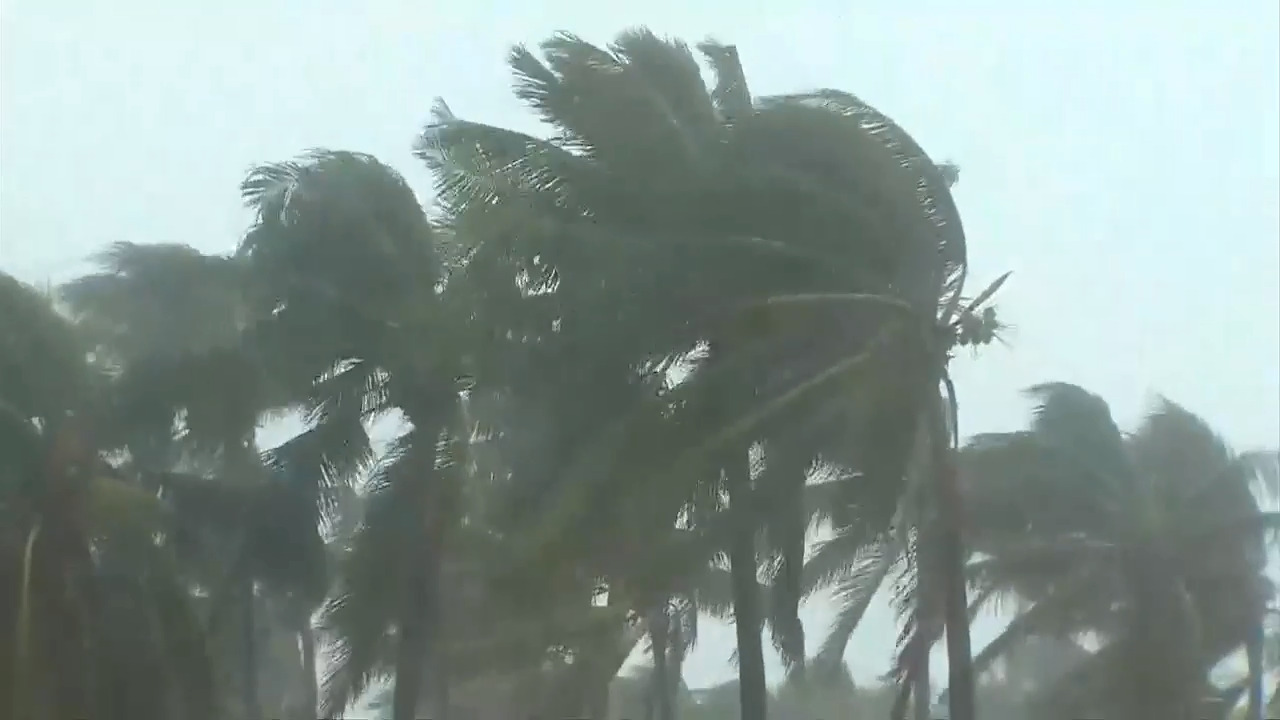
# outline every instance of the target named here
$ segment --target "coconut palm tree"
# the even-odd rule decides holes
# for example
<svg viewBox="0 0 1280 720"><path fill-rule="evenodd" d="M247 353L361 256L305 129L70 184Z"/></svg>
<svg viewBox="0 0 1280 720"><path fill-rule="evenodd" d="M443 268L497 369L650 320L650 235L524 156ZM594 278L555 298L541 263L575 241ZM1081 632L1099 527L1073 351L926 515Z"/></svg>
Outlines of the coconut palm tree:
<svg viewBox="0 0 1280 720"><path fill-rule="evenodd" d="M441 573L460 514L462 465L459 454L470 429L463 427L460 406L468 375L464 314L455 312L447 288L449 251L402 177L370 156L347 152L314 151L295 161L264 165L251 172L243 184L244 199L257 215L238 252L249 268L252 305L262 320L255 329L268 353L288 356L295 376L317 379L308 390L312 440L339 454L345 449L364 455L362 423L396 412L408 424L369 481L363 531L353 541L352 554L376 559L387 583L347 583L343 596L377 592L387 622L395 622L395 719L412 718L427 676L437 683L431 690L440 717L447 716L448 692L440 641L442 628Z"/></svg>
<svg viewBox="0 0 1280 720"><path fill-rule="evenodd" d="M980 588L1019 596L1026 605L1004 632L974 658L980 672L1028 636L1093 636L1102 646L1039 696L1041 717L1094 713L1136 718L1198 718L1210 668L1251 641L1272 591L1265 575L1264 529L1277 526L1277 515L1261 511L1253 491L1259 473L1251 458L1234 454L1201 418L1162 398L1136 431L1127 435L1118 430L1104 401L1076 386L1051 382L1030 390L1039 403L1030 430L974 437L963 454L966 488L974 513L983 517L982 533L975 535L975 549L987 557L974 560L969 569Z"/></svg>
<svg viewBox="0 0 1280 720"><path fill-rule="evenodd" d="M120 438L141 470L154 474L174 470L182 453L174 439L175 422L182 417L184 445L219 477L247 488L238 494L247 497L251 484L261 478L253 436L262 408L256 368L239 352L241 295L234 265L222 258L207 257L185 246L145 246L121 242L97 256L104 271L79 278L61 290L81 326L97 341L98 351L118 369L116 412L134 421L123 426L130 434ZM238 661L242 711L245 717L259 716L254 620L254 577L239 572L236 582L219 587L218 609L231 602L239 609ZM235 538L222 541L242 545L238 532Z"/></svg>
<svg viewBox="0 0 1280 720"><path fill-rule="evenodd" d="M556 130L551 140L461 121L443 108L421 144L439 179L438 194L463 226L534 260L550 257L542 272L560 287L576 282L611 331L609 345L631 343L633 360L696 357L677 388L648 401L584 443L554 498L560 509L552 518L601 507L596 497L627 498L628 487L670 495L673 518L697 486L724 488L729 496L738 637L744 718L763 718L766 703L754 536L771 506L795 508L804 476L784 472L791 501L779 504L770 481L761 487L748 454L768 438L769 420L800 434L825 435L861 451L853 467L875 480L863 483L863 504L879 506L885 518L904 495L904 468L916 435L928 431L939 494L953 488L944 460L955 435L936 388L963 317L964 238L941 171L899 127L855 97L834 91L753 99L732 46L709 43L700 46L719 78L708 90L690 48L637 30L622 35L607 50L562 33L543 44L541 59L522 47L511 52L517 94ZM944 583L958 720L971 718L961 558L949 555ZM785 565L799 565L798 517L774 525L791 527ZM956 523L948 521L941 547L959 546ZM782 573L798 595L798 570ZM951 503L938 503L949 518L956 510Z"/></svg>
<svg viewBox="0 0 1280 720"><path fill-rule="evenodd" d="M833 530L833 537L821 544L805 566L804 596L832 588L840 604L837 617L814 660L827 671L841 666L848 642L875 594L887 583L895 589L894 599L904 623L894 673L901 685L893 717L901 717L910 701L917 719L926 720L931 714L933 697L927 656L947 622L940 585L948 569L940 563L947 541L946 524L941 522L949 511L937 503L949 495L933 492L925 480L937 476L940 459L928 433L918 433L903 465L901 449L895 454L896 471L912 478L909 500L895 508L867 504L860 489L865 473L859 469L866 460L842 447L841 452L823 451L823 482L805 487L813 517ZM946 358L959 345L975 349L994 341L1000 328L993 307L978 309L1004 283L1005 275L964 308L940 321ZM959 170L951 164L938 167L947 188L955 186ZM892 520L885 512L893 510Z"/></svg>
<svg viewBox="0 0 1280 720"><path fill-rule="evenodd" d="M107 377L96 363L91 345L54 306L52 299L0 273L0 477L0 558L3 654L0 658L0 695L10 716L37 718L72 717L134 718L211 717L215 704L206 646L171 545L154 540L175 530L171 511L132 475L110 464L109 428L115 423L108 402Z"/></svg>
<svg viewBox="0 0 1280 720"><path fill-rule="evenodd" d="M310 633L310 618L323 595L325 566L319 530L330 495L355 471L317 467L328 456L304 435L260 457L255 434L262 419L297 404L306 385L284 371L288 357L266 357L250 331L254 319L246 297L248 277L243 259L205 255L185 246L118 243L97 256L103 270L69 282L61 291L81 325L97 343L96 350L116 367L115 411L128 419L118 440L129 450L133 466L154 480L184 516L182 538L194 556L189 562L203 566L215 599L209 611L213 629L237 628L222 644L240 654L234 666L245 717L259 717L259 634L277 625L257 618L265 604L291 608L293 641Z"/></svg>

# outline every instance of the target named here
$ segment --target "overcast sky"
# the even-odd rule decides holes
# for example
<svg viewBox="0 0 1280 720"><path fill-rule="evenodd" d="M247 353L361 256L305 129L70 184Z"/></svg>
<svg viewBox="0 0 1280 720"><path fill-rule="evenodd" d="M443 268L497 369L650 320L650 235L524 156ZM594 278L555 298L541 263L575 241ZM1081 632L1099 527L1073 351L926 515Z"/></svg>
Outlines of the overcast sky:
<svg viewBox="0 0 1280 720"><path fill-rule="evenodd" d="M781 3L648 0L626 11L583 0L433 3L416 0L188 0L2 0L0 27L0 268L28 281L63 280L85 269L84 258L110 241L185 242L210 253L231 250L249 220L238 199L238 182L251 163L283 159L314 145L371 152L403 171L424 196L431 182L409 149L437 94L464 118L531 128L529 116L510 95L503 54L512 42L535 42L560 28L600 41L636 23L695 42L709 35L738 45L753 92L771 93L831 86L855 92L905 125L935 157L955 160L963 168L957 195L968 233L972 275L978 285L1009 269L1016 273L1000 296L1001 314L1016 325L1011 347L956 362L964 433L1007 429L1023 424L1029 409L1019 389L1048 379L1076 382L1108 398L1123 425L1131 425L1156 391L1202 414L1240 449L1280 443L1280 11L1276 0L1200 2L963 3L918 0L896 10L854 8L872 3L802 0ZM895 632L887 607L875 606L849 652L856 675L865 682L885 670ZM686 672L695 688L731 677L732 630L707 631ZM826 614L821 606L809 609L811 643L816 647Z"/></svg>

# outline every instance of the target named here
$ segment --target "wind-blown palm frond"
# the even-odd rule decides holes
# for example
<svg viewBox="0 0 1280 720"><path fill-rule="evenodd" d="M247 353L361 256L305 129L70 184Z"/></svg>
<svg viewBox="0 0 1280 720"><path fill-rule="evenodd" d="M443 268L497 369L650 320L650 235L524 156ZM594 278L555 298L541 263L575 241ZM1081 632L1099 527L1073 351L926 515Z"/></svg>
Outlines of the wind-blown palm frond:
<svg viewBox="0 0 1280 720"><path fill-rule="evenodd" d="M372 323L374 327L408 321L401 289L418 286L431 294L440 276L428 221L411 188L400 175L369 155L343 151L313 150L298 160L260 166L252 171L241 186L245 203L255 211L256 221L237 250L253 267L255 294L267 312L291 305L291 314L330 311L329 324L337 326L339 339L357 322Z"/></svg>
<svg viewBox="0 0 1280 720"><path fill-rule="evenodd" d="M0 272L0 344L0 398L9 409L24 419L53 417L82 406L97 383L88 360L90 346L65 317L56 310L53 297Z"/></svg>
<svg viewBox="0 0 1280 720"><path fill-rule="evenodd" d="M839 667L843 664L845 651L849 641L874 597L880 590L890 575L903 559L890 541L878 544L862 545L856 552L853 562L848 564L835 575L832 585L835 599L838 604L836 618L815 658L815 664L824 668ZM818 567L826 563L822 556L824 551L833 554L837 552L844 558L850 557L841 546L828 544L817 552L811 560Z"/></svg>
<svg viewBox="0 0 1280 720"><path fill-rule="evenodd" d="M933 297L941 298L938 304L944 322L950 322L955 314L956 304L962 291L967 260L964 234L959 215L949 190L954 181L954 166L945 167L935 164L911 136L888 117L850 93L827 89L801 95L782 96L764 102L790 102L819 106L856 121L868 134L879 139L892 154L894 159L915 183L912 192L899 192L888 196L903 201L912 198L918 204L915 208L904 210L902 217L921 217L934 226L933 239L927 244L940 251L944 263L941 274L934 277L933 281L946 284L933 290ZM886 178L896 177L896 173L880 173L877 177ZM904 234L903 239L914 237Z"/></svg>
<svg viewBox="0 0 1280 720"><path fill-rule="evenodd" d="M403 574L387 569L402 567L404 554L414 552L409 540L422 535L415 509L421 506L421 497L406 497L403 493L423 490L425 483L397 483L394 478L412 473L435 461L427 446L412 431L396 439L378 463L366 484L368 488L364 521L351 539L338 571L339 587L325 607L321 626L331 640L330 664L322 685L321 714L334 715L344 712L375 679L391 673L393 640L390 633L401 611L398 605L405 595Z"/></svg>
<svg viewBox="0 0 1280 720"><path fill-rule="evenodd" d="M73 280L60 288L60 294L92 335L116 354L128 353L132 358L200 353L237 344L248 319L243 297L243 266L230 258L202 254L189 246L173 244L142 245L125 242L113 244L93 258L103 270Z"/></svg>
<svg viewBox="0 0 1280 720"><path fill-rule="evenodd" d="M699 44L698 48L711 66L715 74L716 84L711 93L712 100L723 121L731 125L737 120L750 113L753 106L753 102L744 72L735 46L723 44L709 39Z"/></svg>
<svg viewBox="0 0 1280 720"><path fill-rule="evenodd" d="M1239 459L1245 466L1253 469L1255 480L1255 488L1261 495L1263 502L1273 507L1280 503L1280 451L1272 450L1246 452L1240 455Z"/></svg>

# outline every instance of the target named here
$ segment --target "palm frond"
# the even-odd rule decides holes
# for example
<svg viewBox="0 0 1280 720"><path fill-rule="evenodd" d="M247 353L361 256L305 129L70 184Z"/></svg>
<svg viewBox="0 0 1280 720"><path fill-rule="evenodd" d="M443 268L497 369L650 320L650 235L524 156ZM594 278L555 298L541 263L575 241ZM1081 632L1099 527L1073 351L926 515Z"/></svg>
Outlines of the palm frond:
<svg viewBox="0 0 1280 720"><path fill-rule="evenodd" d="M663 41L644 29L621 34L609 50L601 49L569 33L558 33L540 45L545 64L522 48L516 48L508 59L516 76L516 94L559 131L557 142L618 172L639 175L680 168L696 172L703 134L715 125L715 117L697 65L687 47L679 43ZM679 159L680 165L655 165Z"/></svg>
<svg viewBox="0 0 1280 720"><path fill-rule="evenodd" d="M836 667L841 663L850 638L857 627L875 595L881 588L889 574L902 560L902 556L886 546L875 546L867 549L861 560L848 571L833 587L834 598L838 604L836 618L814 659L814 664L820 667Z"/></svg>
<svg viewBox="0 0 1280 720"><path fill-rule="evenodd" d="M1233 454L1227 445L1204 420L1174 402L1162 397L1145 417L1137 431L1129 437L1127 444L1139 472L1170 486L1173 491L1188 498L1201 497L1221 488L1219 482L1232 479L1223 477L1223 472L1234 464Z"/></svg>
<svg viewBox="0 0 1280 720"><path fill-rule="evenodd" d="M1254 481L1253 486L1256 491L1260 493L1265 502L1273 506L1280 502L1280 451L1272 450L1244 452L1238 460L1253 470Z"/></svg>
<svg viewBox="0 0 1280 720"><path fill-rule="evenodd" d="M940 299L938 306L948 308L944 320L954 313L955 300L963 291L964 270L967 264L965 238L958 211L950 194L948 178L908 133L887 116L852 94L835 90L825 89L810 93L777 97L761 101L766 105L777 103L795 103L823 108L854 121L870 136L883 143L902 173L882 172L877 176L886 181L897 176L906 179L909 184L888 196L903 201L910 199L916 205L893 210L903 218L922 218L930 224L931 230L922 235L904 236L914 241L928 240L927 244L932 252L941 254L942 264L925 285L932 288L931 298ZM924 247L920 247L915 258L916 266L928 276L928 269L937 262L924 255Z"/></svg>
<svg viewBox="0 0 1280 720"><path fill-rule="evenodd" d="M711 95L716 107L724 121L730 123L749 114L752 109L752 99L736 47L708 39L698 45L698 49L702 52L714 71L716 83Z"/></svg>
<svg viewBox="0 0 1280 720"><path fill-rule="evenodd" d="M441 270L432 228L414 192L400 174L370 155L346 151L312 150L296 160L259 166L251 171L242 184L242 196L257 218L236 251L251 264L250 293L259 313L320 313L328 320L329 336L351 341L356 323L375 328L406 322L424 310L421 304L405 302L405 288L417 288L421 297L434 297Z"/></svg>
<svg viewBox="0 0 1280 720"><path fill-rule="evenodd" d="M596 484L608 476L599 471L601 467L617 467L625 471L665 477L669 481L698 475L702 466L721 448L741 439L777 414L807 396L812 396L825 388L850 383L880 359L877 353L892 337L894 328L884 330L868 349L852 356L846 357L802 380L785 384L774 397L756 395L761 398L740 414L710 433L701 432L695 435L680 431L681 423L671 423L672 410L683 405L683 396L692 395L706 399L717 397L715 377L719 375L722 382L736 382L732 364L701 374L700 382L683 385L647 403L615 423L578 457L568 471L569 478L583 478L566 484L565 491L544 522L544 531L565 526L566 519L582 512ZM659 437L669 438L667 447L677 450L657 468L647 448ZM635 486L658 487L654 482L637 482Z"/></svg>
<svg viewBox="0 0 1280 720"><path fill-rule="evenodd" d="M717 565L711 567L697 576L695 593L697 600L697 606L700 611L722 619L731 617L733 608L733 597L730 573L726 567Z"/></svg>
<svg viewBox="0 0 1280 720"><path fill-rule="evenodd" d="M1032 429L1039 444L1054 454L1059 463L1065 464L1113 494L1116 503L1127 492L1133 492L1133 483L1128 481L1134 476L1134 470L1123 443L1123 436L1113 419L1105 401L1079 387L1065 383L1043 383L1030 388L1027 392L1039 401L1034 413Z"/></svg>
<svg viewBox="0 0 1280 720"><path fill-rule="evenodd" d="M0 399L24 418L52 418L82 406L91 396L96 380L87 361L90 347L68 319L57 310L51 297L7 274L0 273Z"/></svg>
<svg viewBox="0 0 1280 720"><path fill-rule="evenodd" d="M204 254L188 246L176 244L140 244L124 242L113 244L94 258L103 270L76 279L60 287L60 295L86 330L106 344L111 352L133 358L198 353L236 345L247 320L244 293L243 267L232 258Z"/></svg>
<svg viewBox="0 0 1280 720"><path fill-rule="evenodd" d="M1110 464L1105 469L1111 475L1121 475L1126 469L1122 447L1123 435L1111 417L1109 407L1101 398L1077 386L1061 382L1038 384L1028 389L1027 393L1038 401L1033 418L1032 430L1042 438L1060 441L1063 446L1079 450L1087 450L1098 456L1098 461Z"/></svg>
<svg viewBox="0 0 1280 720"><path fill-rule="evenodd" d="M358 418L331 418L317 424L265 453L264 462L278 471L288 482L299 483L306 490L305 495L311 498L318 518L328 520L336 510L341 490L357 481L371 466L374 455L367 432Z"/></svg>
<svg viewBox="0 0 1280 720"><path fill-rule="evenodd" d="M418 138L415 153L435 174L437 199L454 218L469 212L484 212L491 223L498 216L496 204L501 200L527 206L524 213L512 214L510 223L522 216L528 218L533 210L549 213L563 213L570 218L590 213L591 199L590 188L598 186L605 179L593 165L553 143L510 130L467 121L457 117L442 100L437 100L431 122Z"/></svg>
<svg viewBox="0 0 1280 720"><path fill-rule="evenodd" d="M1079 611L1075 606L1079 600L1088 597L1097 589L1090 584L1088 574L1070 585L1067 589L1038 602L1016 615L1006 628L975 655L973 661L975 674L985 673L997 661L1029 638L1037 636L1060 637L1072 627L1070 620L1072 614Z"/></svg>
<svg viewBox="0 0 1280 720"><path fill-rule="evenodd" d="M842 528L837 530L833 537L817 545L804 566L805 580L804 585L806 597L832 586L847 574L855 572L857 567L866 561L868 553L877 557L885 551L885 539L875 534L863 531L859 528Z"/></svg>

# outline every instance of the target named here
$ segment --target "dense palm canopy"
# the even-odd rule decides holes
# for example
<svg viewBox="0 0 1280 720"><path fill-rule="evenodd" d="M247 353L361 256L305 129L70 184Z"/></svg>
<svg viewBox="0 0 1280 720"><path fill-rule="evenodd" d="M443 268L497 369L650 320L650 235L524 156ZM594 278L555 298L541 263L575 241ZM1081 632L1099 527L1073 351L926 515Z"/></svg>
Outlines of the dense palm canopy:
<svg viewBox="0 0 1280 720"><path fill-rule="evenodd" d="M1119 433L1101 400L1071 386L1047 385L1031 430L959 443L958 400L946 366L957 347L987 345L1000 327L988 302L1005 278L969 297L967 243L951 192L956 168L933 161L902 127L854 95L834 90L754 96L734 47L709 41L694 48L635 29L602 48L565 33L509 54L515 93L547 129L537 136L460 119L441 100L414 148L435 181L434 204L425 206L399 172L363 152L320 150L253 168L239 188L254 220L231 254L210 256L181 245L114 244L98 257L99 270L62 286L58 300L0 275L0 698L16 717L305 718L340 715L373 691L393 717L615 716L622 704L655 719L840 712L903 716L912 693L918 718L935 710L927 656L945 632L949 659L948 702L953 720L1005 717L1005 706L1165 718L1202 710L1209 694L1262 709L1258 671L1237 687L1211 686L1212 666L1246 644L1256 660L1270 590L1262 566L1267 516L1254 499L1256 456L1234 456L1198 418L1166 402L1132 436ZM841 660L875 591L893 584L904 627L891 688L857 689ZM682 683L683 664L706 614L734 621L739 681L702 698ZM1099 649L1070 644L1071 669L1021 683L973 679L1030 644L1086 637ZM1004 597L1021 605L1006 634L973 656L967 625L984 604ZM798 618L803 597L834 586L841 617L815 653ZM765 635L786 663L786 685L771 693L764 674ZM260 447L262 425L285 418L301 430L273 448ZM650 666L620 686L623 665L641 653ZM832 538L810 549L815 526Z"/></svg>

